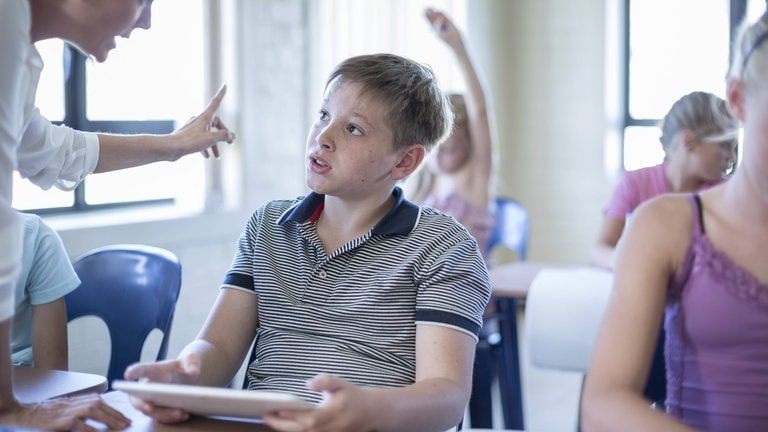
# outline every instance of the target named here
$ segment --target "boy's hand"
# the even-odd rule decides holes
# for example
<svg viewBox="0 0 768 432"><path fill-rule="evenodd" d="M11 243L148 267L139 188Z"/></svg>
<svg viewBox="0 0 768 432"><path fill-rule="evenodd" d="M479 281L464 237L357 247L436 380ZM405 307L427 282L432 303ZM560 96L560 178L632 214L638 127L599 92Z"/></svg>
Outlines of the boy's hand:
<svg viewBox="0 0 768 432"><path fill-rule="evenodd" d="M128 367L125 372L124 377L128 380L144 380L158 382L185 384L195 384L198 380L200 369L200 357L194 354L177 359L151 363L137 363ZM189 413L181 409L162 407L131 396L132 405L145 414L162 423L175 423L189 420Z"/></svg>
<svg viewBox="0 0 768 432"><path fill-rule="evenodd" d="M322 374L309 381L308 386L311 390L325 393L326 397L322 404L312 410L285 410L265 415L263 419L264 423L278 431L292 432L312 430L317 431L339 432L369 430L375 429L372 425L374 411L370 409L374 404L369 390L364 389L345 380L331 375Z"/></svg>

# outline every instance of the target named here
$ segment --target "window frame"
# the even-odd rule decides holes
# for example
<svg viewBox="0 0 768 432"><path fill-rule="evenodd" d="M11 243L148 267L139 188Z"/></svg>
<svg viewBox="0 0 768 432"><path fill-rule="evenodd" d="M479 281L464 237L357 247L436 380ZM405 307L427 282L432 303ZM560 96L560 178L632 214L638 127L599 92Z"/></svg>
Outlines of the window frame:
<svg viewBox="0 0 768 432"><path fill-rule="evenodd" d="M90 120L87 116L87 75L86 68L87 56L66 42L63 46L64 92L64 117L62 121L52 121L57 125L64 125L80 131L119 134L165 134L173 132L176 122L172 120L144 120L140 121L126 120L117 121L113 120ZM175 202L174 198L126 201L100 204L89 204L85 198L85 191L87 184L87 177L73 190L73 202L71 206L53 207L26 209L23 211L43 215L83 212L108 209L149 205L171 204Z"/></svg>
<svg viewBox="0 0 768 432"><path fill-rule="evenodd" d="M623 0L622 19L623 17L622 48L621 76L622 86L621 90L622 110L621 139L619 149L619 165L621 172L626 171L624 160L625 152L625 145L624 138L626 133L626 129L632 127L656 127L662 119L658 118L635 118L630 113L630 92L629 88L630 82L630 37L631 29L630 2L633 0ZM747 13L748 0L730 0L729 27L729 46L733 48L733 42L739 26ZM732 58L733 53L729 51L729 59Z"/></svg>

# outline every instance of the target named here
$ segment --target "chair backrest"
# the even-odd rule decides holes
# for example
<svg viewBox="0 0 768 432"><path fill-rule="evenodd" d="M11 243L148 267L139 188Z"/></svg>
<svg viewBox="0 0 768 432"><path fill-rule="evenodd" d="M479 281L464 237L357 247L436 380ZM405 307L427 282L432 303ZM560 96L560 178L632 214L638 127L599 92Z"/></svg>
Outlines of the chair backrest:
<svg viewBox="0 0 768 432"><path fill-rule="evenodd" d="M486 252L489 253L497 246L502 245L510 249L516 253L519 260L525 260L527 256L528 243L530 228L528 211L523 205L514 199L503 197L497 197L495 200L495 207L494 211L496 223L494 228L491 233L488 243Z"/></svg>
<svg viewBox="0 0 768 432"><path fill-rule="evenodd" d="M113 379L121 379L127 366L140 360L144 342L152 329L158 329L163 333L156 360L165 359L173 316L181 285L181 266L177 257L169 251L154 246L121 244L106 246L89 251L73 261L73 265L81 281L81 285L65 297L68 321L84 316L95 316L105 321L111 340L111 352L107 376L110 387Z"/></svg>
<svg viewBox="0 0 768 432"><path fill-rule="evenodd" d="M613 274L605 270L588 267L578 267L571 269L545 269L540 271L531 284L526 298L525 317L525 339L532 364L539 367L585 373L590 361L594 344L611 292L613 281Z"/></svg>

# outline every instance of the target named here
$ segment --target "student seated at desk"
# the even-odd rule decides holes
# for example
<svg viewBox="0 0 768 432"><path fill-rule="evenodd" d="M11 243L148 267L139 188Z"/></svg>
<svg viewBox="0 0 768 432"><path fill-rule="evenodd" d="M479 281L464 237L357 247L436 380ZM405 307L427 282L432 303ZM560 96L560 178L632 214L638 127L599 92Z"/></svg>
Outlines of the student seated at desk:
<svg viewBox="0 0 768 432"><path fill-rule="evenodd" d="M739 127L728 111L725 101L713 94L702 92L694 92L684 96L674 103L662 122L660 139L665 155L663 163L627 173L616 187L604 213L604 217L597 241L590 254L590 264L612 270L614 264L615 249L625 227L627 217L643 202L663 193L694 192L708 188L725 180L724 176L733 167Z"/></svg>
<svg viewBox="0 0 768 432"><path fill-rule="evenodd" d="M185 347L176 360L134 365L126 371L125 378L223 386L231 381L255 338L255 361L248 366L249 389L289 392L321 405L315 410L275 412L264 417L264 423L277 430L390 431L440 431L454 427L461 421L470 393L474 349L490 290L488 275L477 244L465 228L449 216L405 200L398 183L416 170L428 151L446 137L452 122L450 106L430 68L394 54L356 56L339 63L328 78L318 115L306 142L306 181L312 192L306 197L268 202L253 213L240 239L234 259L215 304L197 339ZM187 420L188 413L135 401L137 408L164 423Z"/></svg>
<svg viewBox="0 0 768 432"><path fill-rule="evenodd" d="M67 316L64 296L78 287L80 282L58 234L35 215L22 213L25 224L21 272L16 286L15 299L16 304L12 327L11 350L13 364L60 370L68 370Z"/></svg>

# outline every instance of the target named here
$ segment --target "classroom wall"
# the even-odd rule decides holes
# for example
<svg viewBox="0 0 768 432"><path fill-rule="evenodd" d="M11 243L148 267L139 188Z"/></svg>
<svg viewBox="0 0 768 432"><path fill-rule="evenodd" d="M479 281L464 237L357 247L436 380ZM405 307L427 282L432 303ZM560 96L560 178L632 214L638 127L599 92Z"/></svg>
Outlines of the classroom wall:
<svg viewBox="0 0 768 432"><path fill-rule="evenodd" d="M605 169L606 101L606 5L617 0L470 0L469 21L470 44L488 79L492 94L501 146L500 193L516 198L530 209L532 231L529 257L533 260L584 263L600 219L600 210L612 187L613 175ZM168 353L173 356L196 335L205 318L232 257L241 228L252 210L267 199L304 193L303 154L305 136L308 126L306 103L315 103L316 96L308 94L311 20L309 0L238 0L238 51L240 62L228 96L238 101L238 108L226 113L227 123L239 133L235 149L224 149L224 158L236 154L243 174L239 207L211 208L203 215L162 215L157 221L147 212L121 215L111 220L78 217L77 221L52 218L72 258L94 247L114 243L146 243L170 249L180 257L183 267L183 282ZM85 351L96 340L104 357L109 345L105 334L96 324L70 324L72 369L105 373L106 365L93 350Z"/></svg>
<svg viewBox="0 0 768 432"><path fill-rule="evenodd" d="M605 157L608 122L606 100L606 24L607 4L614 0L473 0L468 12L470 43L493 91L500 145L499 193L516 198L528 208L532 217L529 260L575 263L586 263L588 250L596 236L602 208L613 185L615 172L607 172Z"/></svg>

